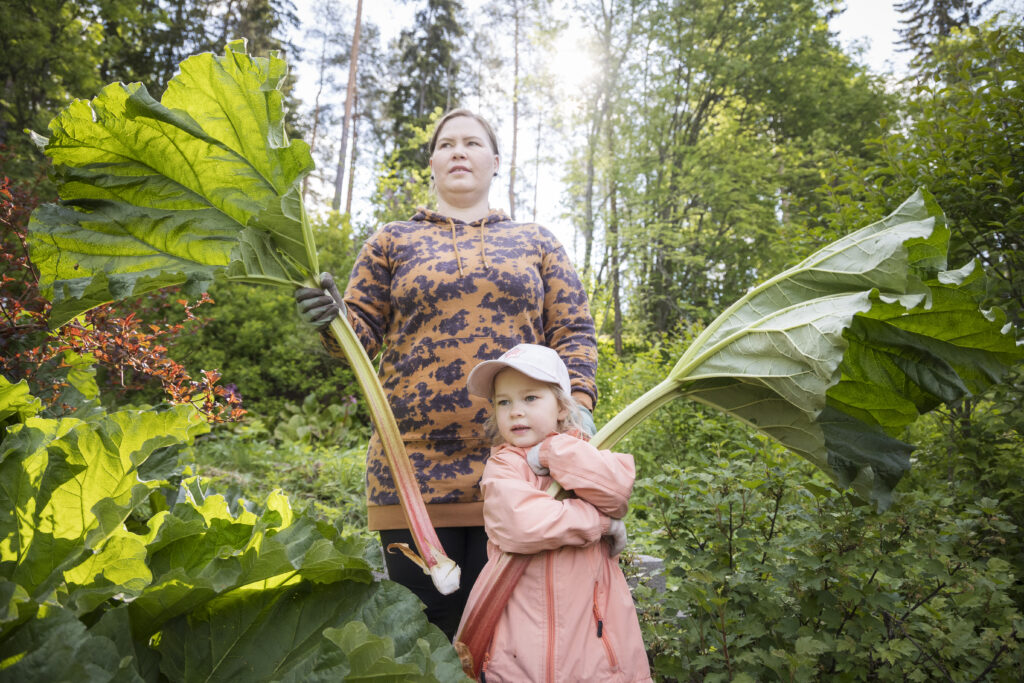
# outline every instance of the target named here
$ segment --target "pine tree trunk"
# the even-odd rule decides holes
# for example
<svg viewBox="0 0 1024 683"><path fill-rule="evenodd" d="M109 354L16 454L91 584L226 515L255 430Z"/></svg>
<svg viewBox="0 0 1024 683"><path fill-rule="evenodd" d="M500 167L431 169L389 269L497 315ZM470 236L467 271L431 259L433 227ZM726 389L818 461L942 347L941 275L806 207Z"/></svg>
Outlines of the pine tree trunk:
<svg viewBox="0 0 1024 683"><path fill-rule="evenodd" d="M514 6L514 62L513 85L513 112L511 160L509 166L509 214L512 220L515 220L515 210L516 200L515 195L516 163L518 136L519 92L519 67L520 45L520 9L517 1Z"/></svg>
<svg viewBox="0 0 1024 683"><path fill-rule="evenodd" d="M335 183L335 190L332 202L332 210L338 211L340 207L341 197L344 184L344 171L347 152L347 145L348 133L355 97L357 68L361 21L362 0L357 0L356 18L351 50L349 74L339 155Z"/></svg>

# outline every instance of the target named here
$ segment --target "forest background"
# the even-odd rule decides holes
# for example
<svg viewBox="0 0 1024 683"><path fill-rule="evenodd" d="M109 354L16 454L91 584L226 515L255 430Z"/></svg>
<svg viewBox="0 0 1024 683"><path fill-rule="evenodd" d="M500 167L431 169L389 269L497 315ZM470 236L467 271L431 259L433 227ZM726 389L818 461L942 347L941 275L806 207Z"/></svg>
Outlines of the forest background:
<svg viewBox="0 0 1024 683"><path fill-rule="evenodd" d="M560 177L564 216L601 336L599 425L664 376L691 338L749 288L836 238L884 216L919 186L932 192L952 226L951 267L977 259L990 277L986 305L1002 308L1019 333L1024 306L1024 36L1019 3L911 1L893 4L901 14L900 46L910 60L900 76L873 71L828 28L844 3L817 0L498 2L421 1L404 3L412 24L385 32L349 3L313 3L314 26L299 25L297 8L286 0L64 1L12 3L0 28L0 150L4 271L0 340L6 379L27 379L52 416L187 400L202 406L215 428L195 441L193 467L214 491L260 506L277 487L308 513L365 536L361 460L370 425L349 370L321 353L316 337L299 324L290 295L216 282L206 303L173 293L100 309L51 333L22 236L32 207L56 198L44 158L23 130L45 133L50 118L75 97L90 98L108 81L142 81L156 98L183 58L244 35L254 55L278 49L316 85L288 91L289 135L309 141L318 166L305 189L326 268L347 274L361 241L380 225L429 202L424 143L440 111L464 103L500 123L503 195L491 201L530 221L546 182L542 167ZM1024 541L1024 424L1021 366L990 392L942 407L908 427L905 439L918 448L892 508L880 515L742 425L683 401L666 407L620 447L637 457L639 477L630 518L630 551L666 558L665 591L654 592L642 579L636 593L649 653L659 680L1019 680L1024 677ZM556 66L581 35L595 68L567 84ZM74 373L95 372L99 396L76 394ZM349 82L354 32L359 35L355 78Z"/></svg>

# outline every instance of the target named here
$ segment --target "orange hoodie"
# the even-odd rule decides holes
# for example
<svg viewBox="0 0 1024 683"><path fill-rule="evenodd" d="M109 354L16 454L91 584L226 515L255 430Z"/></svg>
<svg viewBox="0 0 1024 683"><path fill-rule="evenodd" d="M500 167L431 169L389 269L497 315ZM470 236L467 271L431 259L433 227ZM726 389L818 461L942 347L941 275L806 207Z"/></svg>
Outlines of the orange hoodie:
<svg viewBox="0 0 1024 683"><path fill-rule="evenodd" d="M564 249L551 232L537 224L513 222L500 210L470 224L423 208L408 221L388 223L366 241L356 261L344 295L349 320L371 358L381 352L379 375L418 479L427 510L435 527L478 526L483 523L479 480L491 446L482 425L490 407L487 400L469 395L464 378L479 361L494 359L522 341L552 347L568 366L573 391L587 393L596 404L596 334L584 290ZM369 528L373 530L405 528L406 523L379 438L374 433L368 448L366 483ZM329 334L322 338L330 353L343 355Z"/></svg>
<svg viewBox="0 0 1024 683"><path fill-rule="evenodd" d="M482 670L488 683L581 681L628 682L652 680L633 600L617 558L608 557L608 545L601 541L612 519L625 515L635 475L632 455L601 451L572 435L560 434L545 439L540 450L540 464L549 468L550 476L537 476L526 463L526 450L507 445L494 448L480 483L484 494L484 521L489 539L489 560L475 586L486 586L500 551L535 555L514 590L497 625ZM553 478L578 497L558 501L545 493ZM464 615L483 594L476 588L470 594Z"/></svg>

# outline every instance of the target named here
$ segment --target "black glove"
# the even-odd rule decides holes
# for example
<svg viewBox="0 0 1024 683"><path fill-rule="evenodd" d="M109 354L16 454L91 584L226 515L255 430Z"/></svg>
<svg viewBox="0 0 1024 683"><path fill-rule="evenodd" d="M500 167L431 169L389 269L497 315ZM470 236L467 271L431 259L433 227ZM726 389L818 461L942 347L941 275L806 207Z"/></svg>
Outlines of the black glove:
<svg viewBox="0 0 1024 683"><path fill-rule="evenodd" d="M329 272L323 272L319 276L320 288L300 287L295 290L294 295L300 317L319 331L327 328L337 315L345 315L346 308L332 276Z"/></svg>

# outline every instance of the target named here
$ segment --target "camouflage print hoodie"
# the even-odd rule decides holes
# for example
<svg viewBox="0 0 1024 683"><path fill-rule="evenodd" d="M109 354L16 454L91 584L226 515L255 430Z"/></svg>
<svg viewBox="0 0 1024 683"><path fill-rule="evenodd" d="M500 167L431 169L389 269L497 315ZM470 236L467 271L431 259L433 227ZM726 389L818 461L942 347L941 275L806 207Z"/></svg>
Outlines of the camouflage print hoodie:
<svg viewBox="0 0 1024 683"><path fill-rule="evenodd" d="M597 359L595 329L585 293L565 250L551 232L538 224L514 223L502 211L493 211L485 218L469 224L422 208L408 221L388 223L366 241L356 261L344 297L352 325L371 358L380 352L379 375L403 437L431 517L436 527L483 525L482 500L479 483L490 448L482 426L490 408L488 401L468 395L465 376L480 361L493 359L520 342L543 344L555 349L568 366L573 391L587 393L596 402L595 374ZM405 528L406 524L379 439L374 434L368 448L366 482L370 530ZM329 351L339 356L341 351L324 336Z"/></svg>

